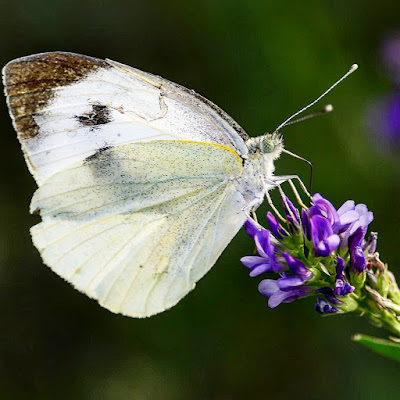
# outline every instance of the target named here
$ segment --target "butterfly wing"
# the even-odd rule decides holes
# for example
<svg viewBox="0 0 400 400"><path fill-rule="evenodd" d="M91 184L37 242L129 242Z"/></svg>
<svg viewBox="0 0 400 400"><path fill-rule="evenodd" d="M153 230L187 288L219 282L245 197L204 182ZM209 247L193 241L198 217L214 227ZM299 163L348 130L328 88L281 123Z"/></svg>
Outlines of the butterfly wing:
<svg viewBox="0 0 400 400"><path fill-rule="evenodd" d="M231 149L220 145L175 141L153 141L144 143L135 143L104 150L57 173L43 184L34 195L30 211L42 214L42 222L31 229L33 239L46 264L81 291L98 300L100 304L112 311L135 317L150 316L173 306L194 287L195 283L208 271L243 224L245 219L242 209L247 203L234 182L242 176L243 169L240 157Z"/></svg>
<svg viewBox="0 0 400 400"><path fill-rule="evenodd" d="M192 91L161 78L109 60L103 60L71 53L56 52L33 55L11 61L3 68L3 80L11 116L19 137L29 169L39 185L51 176L65 168L70 164L95 154L101 149L131 143L158 140L188 140L219 144L232 148L241 156L246 155L248 151L244 141L249 137L236 122L214 104Z"/></svg>

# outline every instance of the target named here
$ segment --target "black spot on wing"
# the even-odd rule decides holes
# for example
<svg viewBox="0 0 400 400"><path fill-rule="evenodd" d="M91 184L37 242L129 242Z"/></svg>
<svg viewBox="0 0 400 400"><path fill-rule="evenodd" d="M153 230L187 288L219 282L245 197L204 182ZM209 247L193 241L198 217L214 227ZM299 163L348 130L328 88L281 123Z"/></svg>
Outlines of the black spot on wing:
<svg viewBox="0 0 400 400"><path fill-rule="evenodd" d="M112 146L107 146L100 148L93 154L87 157L84 162L87 163L94 160L98 159L103 153L110 149L112 149Z"/></svg>
<svg viewBox="0 0 400 400"><path fill-rule="evenodd" d="M92 104L92 110L88 113L77 116L74 117L82 127L90 127L92 130L97 128L101 125L108 124L106 123L112 122L111 114L110 110L107 106L99 104Z"/></svg>

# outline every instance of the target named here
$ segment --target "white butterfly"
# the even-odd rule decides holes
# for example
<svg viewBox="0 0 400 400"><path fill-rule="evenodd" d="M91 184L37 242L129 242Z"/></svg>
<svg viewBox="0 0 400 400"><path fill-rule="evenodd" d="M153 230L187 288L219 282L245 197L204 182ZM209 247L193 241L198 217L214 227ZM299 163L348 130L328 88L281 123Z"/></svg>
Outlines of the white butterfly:
<svg viewBox="0 0 400 400"><path fill-rule="evenodd" d="M170 308L194 288L195 284L212 266L246 220L249 211L258 208L269 189L289 177L274 177L274 162L283 150L282 138L276 133L251 139L236 122L218 107L193 91L161 78L110 60L103 60L71 53L55 52L29 56L11 61L3 68L3 80L9 108L29 169L39 186L32 199L31 212L42 216L42 222L31 229L34 244L38 248L45 263L59 275L109 310L134 317L150 316Z"/></svg>

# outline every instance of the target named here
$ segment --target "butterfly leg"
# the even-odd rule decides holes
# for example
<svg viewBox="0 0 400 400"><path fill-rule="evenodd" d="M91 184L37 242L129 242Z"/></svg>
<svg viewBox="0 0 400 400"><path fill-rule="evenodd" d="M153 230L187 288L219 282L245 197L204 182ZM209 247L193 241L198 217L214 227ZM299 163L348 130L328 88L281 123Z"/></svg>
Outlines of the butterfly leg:
<svg viewBox="0 0 400 400"><path fill-rule="evenodd" d="M262 227L258 222L256 214L254 210L254 206L257 204L259 204L260 200L257 198L256 198L246 206L242 208L242 213L243 211L247 218L247 219L251 220L257 227L261 232ZM250 214L251 212L251 216Z"/></svg>
<svg viewBox="0 0 400 400"><path fill-rule="evenodd" d="M282 182L288 181L299 205L304 209L308 209L308 208L303 202L295 186L292 181L292 179L296 179L299 183L304 193L312 200L312 196L310 195L301 179L296 175L286 175L284 176L279 176L275 177L279 184L284 183Z"/></svg>
<svg viewBox="0 0 400 400"><path fill-rule="evenodd" d="M283 201L285 206L286 212L290 214L294 221L295 220L297 219L287 201L288 197L287 196L284 192L280 185L278 187L281 195L282 201ZM301 202L301 198L299 196L299 198ZM292 184L294 188L296 190L293 184ZM290 183L290 180L289 181Z"/></svg>
<svg viewBox="0 0 400 400"><path fill-rule="evenodd" d="M272 210L273 210L280 220L286 223L288 222L280 213L273 203L273 202L270 195L269 194L269 189L267 186L267 184L274 186L278 186L279 189L281 193L283 192L280 186L280 185L275 182L268 180L264 181L263 179L263 184L266 198L268 203Z"/></svg>

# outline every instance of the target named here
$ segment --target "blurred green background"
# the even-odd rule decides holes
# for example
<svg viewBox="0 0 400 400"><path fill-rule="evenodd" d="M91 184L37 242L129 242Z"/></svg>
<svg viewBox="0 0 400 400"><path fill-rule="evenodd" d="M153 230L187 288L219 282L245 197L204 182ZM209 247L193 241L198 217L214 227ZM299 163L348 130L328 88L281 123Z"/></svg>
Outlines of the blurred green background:
<svg viewBox="0 0 400 400"><path fill-rule="evenodd" d="M400 366L350 341L351 335L358 332L380 335L385 334L354 315L321 318L314 310L312 298L271 309L257 290L258 279L251 279L238 259L254 250L251 241L242 230L226 250L211 272L201 280L196 289L174 308L150 319L138 320L112 314L76 291L42 264L38 253L31 243L29 228L39 220L27 212L35 184L26 167L3 100L0 106L2 140L0 162L1 179L0 270L0 399L205 399L220 400L249 398L266 399L400 399ZM378 249L395 274L400 277L400 256L398 252L400 212L397 207L400 197L399 155L394 152L387 156L365 130L365 109L373 99L391 90L391 83L380 67L379 50L382 39L400 26L400 6L398 1L265 1L261 0L123 1L0 1L0 61L2 65L14 58L39 52L58 50L71 51L103 58L107 57L165 77L197 91L213 101L235 118L250 135L259 135L274 128L288 116L320 94L356 61L361 68L320 104L333 103L335 113L284 129L286 147L313 162L316 170L314 188L339 206L349 198L367 204L376 216L371 228L380 233ZM283 155L277 163L277 174L298 173L307 181L309 172L305 164Z"/></svg>

